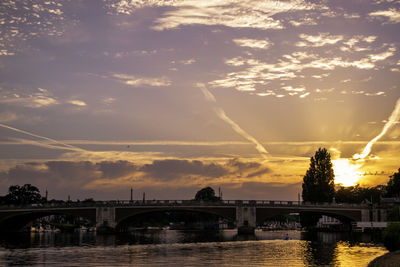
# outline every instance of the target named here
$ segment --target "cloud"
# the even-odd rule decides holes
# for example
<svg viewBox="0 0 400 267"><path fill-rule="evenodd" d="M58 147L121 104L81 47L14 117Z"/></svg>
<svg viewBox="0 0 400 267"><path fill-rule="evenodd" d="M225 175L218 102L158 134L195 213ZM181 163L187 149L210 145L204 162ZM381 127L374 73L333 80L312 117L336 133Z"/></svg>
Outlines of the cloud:
<svg viewBox="0 0 400 267"><path fill-rule="evenodd" d="M110 105L116 101L116 99L112 97L105 97L107 98L103 98L102 101L104 104L109 105Z"/></svg>
<svg viewBox="0 0 400 267"><path fill-rule="evenodd" d="M254 39L249 39L243 38L245 39L233 39L233 42L239 46L252 48L259 49L268 49L272 44L268 39L264 40Z"/></svg>
<svg viewBox="0 0 400 267"><path fill-rule="evenodd" d="M344 38L342 35L331 35L328 33L320 33L317 35L300 34L299 37L304 40L295 44L297 45L295 46L302 47L306 47L310 46L315 47L321 47L327 45L331 45L335 44L340 41Z"/></svg>
<svg viewBox="0 0 400 267"><path fill-rule="evenodd" d="M343 14L344 18L349 19L359 19L361 16L359 14L355 13L347 13Z"/></svg>
<svg viewBox="0 0 400 267"><path fill-rule="evenodd" d="M167 86L171 85L171 81L166 77L165 76L157 78L140 77L132 75L122 74L112 74L113 77L127 85L133 86L134 87L147 86L158 87Z"/></svg>
<svg viewBox="0 0 400 267"><path fill-rule="evenodd" d="M223 186L223 196L229 199L234 199L238 196L251 196L251 199L268 200L287 200L298 201L298 193L301 192L301 183L293 183L267 182L245 182L239 185L235 184L230 185L228 184Z"/></svg>
<svg viewBox="0 0 400 267"><path fill-rule="evenodd" d="M0 103L3 103L13 105L18 105L31 108L39 108L46 107L59 104L59 101L54 97L52 95L47 89L39 88L31 92L19 92L15 90L5 91L0 91Z"/></svg>
<svg viewBox="0 0 400 267"><path fill-rule="evenodd" d="M362 70L370 70L379 67L379 64L386 64L387 59L395 55L396 47L392 44L385 44L381 47L376 48L377 51L355 51L356 43L370 43L375 41L375 36L360 36L362 35L346 40L346 47L353 50L355 55L350 57L348 52L337 52L341 48L337 44L331 48L333 50L317 50L312 52L306 51L296 51L289 54L284 54L275 59L256 57L252 55L236 57L229 59L225 59L225 64L233 68L220 78L209 82L212 87L234 88L239 91L253 93L259 96L272 96L280 98L287 96L299 95L299 92L294 91L299 89L303 91L302 98L308 96L305 87L298 88L294 85L285 85L280 91L276 83L279 81L288 81L303 78L301 79L313 78L322 80L333 73L336 69L343 68L352 68ZM324 38L319 35L316 38L307 36L302 36L313 42L311 45L319 46L331 42L337 42L345 38L341 37ZM324 71L324 74L314 74L318 72Z"/></svg>
<svg viewBox="0 0 400 267"><path fill-rule="evenodd" d="M241 57L235 57L237 58L233 58L225 60L225 64L231 66L241 66L245 64L246 62L247 61L243 58Z"/></svg>
<svg viewBox="0 0 400 267"><path fill-rule="evenodd" d="M59 195L63 195L67 192L81 192L87 190L96 190L105 191L132 186L136 188L147 187L153 187L156 191L171 187L177 188L207 184L241 183L247 181L251 181L271 172L266 166L261 163L236 159L223 162L217 162L198 160L174 159L162 159L139 165L125 160L92 162L88 161L68 161L62 160L58 161L32 162L20 163L0 172L0 184L5 187L14 184L30 183L43 188L47 188L52 191L57 191Z"/></svg>
<svg viewBox="0 0 400 267"><path fill-rule="evenodd" d="M373 50L373 48L369 46L372 43L377 39L377 36L369 35L371 36L356 35L343 42L344 46L340 47L340 50L344 52L354 52L369 51ZM362 46L359 45L361 44Z"/></svg>
<svg viewBox="0 0 400 267"><path fill-rule="evenodd" d="M254 162L250 161L250 162L243 161L237 158L233 158L235 159L232 159L227 162L227 165L236 169L240 172L251 171L253 171L259 169L262 165L258 162Z"/></svg>
<svg viewBox="0 0 400 267"><path fill-rule="evenodd" d="M146 176L149 176L155 179L165 180L169 180L183 178L183 176L197 176L215 178L220 177L227 174L228 170L222 166L217 164L211 163L207 164L197 160L191 161L185 160L168 159L164 160L157 160L150 164L146 164L140 168L140 171L144 172Z"/></svg>
<svg viewBox="0 0 400 267"><path fill-rule="evenodd" d="M193 1L189 0L177 1L172 1L168 0L162 1L147 1L143 0L135 1L124 1L114 2L110 2L108 6L112 12L123 14L132 14L138 9L146 7L171 7L175 8L164 12L161 18L158 18L152 28L158 30L174 29L186 25L193 25L197 24L206 25L221 25L236 28L276 29L282 29L283 26L279 20L273 18L274 15L291 12L324 8L320 5L313 4L302 0L295 0L284 2L274 0L264 1L259 1L255 0L245 1L215 0L206 0Z"/></svg>
<svg viewBox="0 0 400 267"><path fill-rule="evenodd" d="M308 93L305 93L299 96L301 98L306 98L309 94L310 96L310 92L306 92Z"/></svg>
<svg viewBox="0 0 400 267"><path fill-rule="evenodd" d="M30 132L7 125L0 123L0 127L30 136L38 139L41 141L33 141L29 143L34 144L36 144L40 146L49 147L47 148L66 150L78 151L82 152L86 150L73 146L59 141L51 138L35 134L35 133ZM48 143L42 142L43 140L49 142L50 142L50 144ZM23 143L27 143L28 140L27 140Z"/></svg>
<svg viewBox="0 0 400 267"><path fill-rule="evenodd" d="M385 96L385 92L381 91L374 93L365 93L366 96Z"/></svg>
<svg viewBox="0 0 400 267"><path fill-rule="evenodd" d="M10 56L15 55L15 52L10 52L9 50L5 49L0 49L0 56Z"/></svg>
<svg viewBox="0 0 400 267"><path fill-rule="evenodd" d="M158 146L225 146L236 145L234 146L243 145L249 145L252 143L245 141L189 141L165 140L143 141L132 140L120 141L111 141L89 140L79 140L76 139L72 140L60 140L61 142L72 145L84 145L115 146Z"/></svg>
<svg viewBox="0 0 400 267"><path fill-rule="evenodd" d="M308 17L304 17L306 18L301 18L298 20L290 20L289 23L294 26L297 27L305 25L317 25L317 23L314 18Z"/></svg>
<svg viewBox="0 0 400 267"><path fill-rule="evenodd" d="M138 165L137 167L134 163L124 160L119 160L117 161L104 161L96 163L94 167L97 170L101 172L101 177L104 178L115 178L128 175L133 172L137 171L138 169Z"/></svg>
<svg viewBox="0 0 400 267"><path fill-rule="evenodd" d="M42 189L46 188L57 198L66 198L67 194L80 195L84 198L91 197L88 192L97 192L94 197L99 198L106 195L113 199L121 198L120 192L125 192L128 200L130 187L142 191L153 192L155 198L166 197L170 199L187 196L183 191L191 189L199 189L205 186L222 187L226 198L233 197L253 198L264 190L264 200L266 192L273 193L276 188L280 193L280 199L290 199L293 192L289 190L290 186L300 182L308 167L310 157L318 147L324 146L341 150L343 155L351 155L367 142L363 141L333 142L329 141L310 141L306 142L271 142L267 143L276 154L282 156L271 158L267 163L258 159L228 158L200 158L196 159L176 158L166 158L159 155L142 152L137 154L114 151L95 152L92 156L91 152L72 152L69 156L65 155L59 160L30 161L23 163L9 162L7 166L2 163L0 174L0 186L4 189L13 184L32 183ZM373 152L379 157L367 158L366 161L371 161L363 172L374 173L378 170L397 170L398 166L397 154L399 147L399 141L383 141L376 144ZM367 175L363 181L370 186L387 181L387 175ZM297 198L297 191L293 196ZM246 184L255 186L245 186Z"/></svg>
<svg viewBox="0 0 400 267"><path fill-rule="evenodd" d="M389 57L393 56L396 51L396 48L394 47L390 47L387 51L377 54L373 54L369 56L369 57L372 62L381 61L387 59Z"/></svg>
<svg viewBox="0 0 400 267"><path fill-rule="evenodd" d="M84 101L78 100L71 100L67 102L73 105L80 106L82 107L87 105Z"/></svg>
<svg viewBox="0 0 400 267"><path fill-rule="evenodd" d="M305 89L302 85L302 87L294 88L291 86L285 86L281 88L284 90L290 92L301 92L305 91Z"/></svg>
<svg viewBox="0 0 400 267"><path fill-rule="evenodd" d="M196 59L192 58L191 59L183 60L180 61L181 64L186 65L190 65L196 62Z"/></svg>
<svg viewBox="0 0 400 267"><path fill-rule="evenodd" d="M269 154L269 153L261 143L248 133L244 130L234 121L229 117L228 117L223 109L215 105L214 110L215 112L219 118L231 126L233 130L241 136L255 145L255 147L260 154L266 159L268 158ZM216 100L213 94L206 88L204 84L198 83L197 85L201 90L206 100L214 104L216 104Z"/></svg>
<svg viewBox="0 0 400 267"><path fill-rule="evenodd" d="M353 158L357 160L362 160L366 158L371 152L372 148L376 142L380 140L391 128L397 124L400 119L400 98L399 98L396 103L394 109L391 114L388 120L385 124L380 133L375 137L368 143L360 154L354 154Z"/></svg>
<svg viewBox="0 0 400 267"><path fill-rule="evenodd" d="M382 10L369 13L369 16L376 17L385 17L388 21L388 23L393 23L391 24L400 23L400 10L398 10L394 8L390 8L389 10Z"/></svg>
<svg viewBox="0 0 400 267"><path fill-rule="evenodd" d="M45 36L49 37L60 36L64 33L64 26L72 22L66 20L63 4L59 1L40 1L32 2L30 1L16 2L12 0L2 0L0 7L0 23L1 27L0 46L0 56L6 55L11 56L15 55L22 51L25 48L30 46L26 44L27 41Z"/></svg>
<svg viewBox="0 0 400 267"><path fill-rule="evenodd" d="M93 170L93 164L89 162L79 162L57 161L50 161L45 163L31 162L17 165L9 169L10 170L0 172L0 179L3 184L19 184L30 183L40 187L38 188L48 188L54 190L66 190L71 192L71 190L79 190L90 181L101 177L100 174Z"/></svg>
<svg viewBox="0 0 400 267"><path fill-rule="evenodd" d="M267 168L263 169L262 169L255 172L251 173L247 175L247 178L258 177L259 177L265 174L271 173L271 169Z"/></svg>
<svg viewBox="0 0 400 267"><path fill-rule="evenodd" d="M10 112L6 111L4 112L0 112L0 123L5 123L17 120L20 116L13 112Z"/></svg>

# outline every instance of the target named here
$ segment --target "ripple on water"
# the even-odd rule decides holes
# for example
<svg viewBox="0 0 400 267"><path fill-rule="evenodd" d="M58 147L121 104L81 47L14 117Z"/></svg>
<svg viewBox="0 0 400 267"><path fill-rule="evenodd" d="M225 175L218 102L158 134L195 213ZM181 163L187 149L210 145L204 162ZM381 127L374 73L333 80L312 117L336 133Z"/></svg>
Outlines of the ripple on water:
<svg viewBox="0 0 400 267"><path fill-rule="evenodd" d="M270 233L269 237L275 238L279 235L280 239L264 240L254 240L232 241L232 239L214 241L215 237L210 238L212 242L182 243L165 242L160 244L118 244L114 236L113 242L96 237L97 242L91 241L82 246L70 243L64 246L57 244L27 248L0 248L0 266L7 266L129 266L258 266L366 266L372 259L387 252L383 247L372 243L351 243L344 241L329 239L328 242L300 240L300 235L295 232L288 233L294 238L298 235L299 239L289 240L282 240L281 236L285 236L286 232L276 233ZM173 241L180 240L170 232L163 237L170 235ZM99 238L104 243L97 243ZM178 235L186 235L181 231ZM264 236L269 234L263 232ZM200 240L208 239L204 237Z"/></svg>

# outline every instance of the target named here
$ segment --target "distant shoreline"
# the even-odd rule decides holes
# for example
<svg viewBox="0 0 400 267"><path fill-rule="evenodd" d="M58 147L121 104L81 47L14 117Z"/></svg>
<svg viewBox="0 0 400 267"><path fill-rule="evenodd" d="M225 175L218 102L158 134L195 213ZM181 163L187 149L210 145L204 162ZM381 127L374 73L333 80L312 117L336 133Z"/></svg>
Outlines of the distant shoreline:
<svg viewBox="0 0 400 267"><path fill-rule="evenodd" d="M396 251L394 252L389 252L381 256L376 258L368 264L368 267L383 267L381 266L390 267L395 267L399 266L400 260L400 251Z"/></svg>

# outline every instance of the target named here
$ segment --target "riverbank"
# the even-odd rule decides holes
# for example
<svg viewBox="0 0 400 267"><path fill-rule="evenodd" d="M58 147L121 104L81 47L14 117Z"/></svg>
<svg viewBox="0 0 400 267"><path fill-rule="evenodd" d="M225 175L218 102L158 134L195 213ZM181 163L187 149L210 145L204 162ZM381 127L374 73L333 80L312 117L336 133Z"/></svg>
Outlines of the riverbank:
<svg viewBox="0 0 400 267"><path fill-rule="evenodd" d="M368 264L368 267L395 267L399 266L400 262L400 251L394 251L396 252L391 252L378 257L372 261Z"/></svg>

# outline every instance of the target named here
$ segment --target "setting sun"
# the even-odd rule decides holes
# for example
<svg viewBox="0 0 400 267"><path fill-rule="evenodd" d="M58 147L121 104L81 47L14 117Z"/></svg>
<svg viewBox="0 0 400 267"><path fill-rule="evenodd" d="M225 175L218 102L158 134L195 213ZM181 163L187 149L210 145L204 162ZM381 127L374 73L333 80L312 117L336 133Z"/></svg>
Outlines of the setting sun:
<svg viewBox="0 0 400 267"><path fill-rule="evenodd" d="M341 184L344 186L352 186L356 184L360 180L361 176L360 165L352 163L351 159L341 158L340 159L332 160L334 172L335 174L335 184Z"/></svg>

